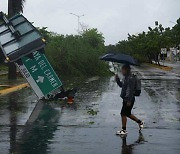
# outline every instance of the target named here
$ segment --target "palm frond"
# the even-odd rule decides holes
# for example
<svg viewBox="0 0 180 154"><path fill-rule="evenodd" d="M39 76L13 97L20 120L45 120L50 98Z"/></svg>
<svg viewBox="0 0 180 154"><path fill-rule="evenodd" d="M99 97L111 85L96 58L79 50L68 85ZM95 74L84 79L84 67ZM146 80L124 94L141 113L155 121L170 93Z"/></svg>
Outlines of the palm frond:
<svg viewBox="0 0 180 154"><path fill-rule="evenodd" d="M24 2L27 0L12 0L13 11L14 13L18 13L23 12Z"/></svg>

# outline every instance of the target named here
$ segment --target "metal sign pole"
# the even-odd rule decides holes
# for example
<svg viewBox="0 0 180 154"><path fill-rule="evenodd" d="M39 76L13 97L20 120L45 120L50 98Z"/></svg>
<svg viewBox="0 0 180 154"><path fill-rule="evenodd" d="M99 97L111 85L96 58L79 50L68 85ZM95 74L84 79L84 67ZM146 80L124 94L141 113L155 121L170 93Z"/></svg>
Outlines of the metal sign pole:
<svg viewBox="0 0 180 154"><path fill-rule="evenodd" d="M33 52L33 54L34 58L32 59L25 57L22 58L22 64L17 64L20 71L26 79L33 89L38 97L41 98L45 96L58 88L62 86L62 82L59 79L57 75L54 71L52 67L46 58L44 54L41 53L36 51L37 52Z"/></svg>
<svg viewBox="0 0 180 154"><path fill-rule="evenodd" d="M7 62L14 62L17 66L24 77L28 82L39 98L40 99L62 86L62 83L55 72L44 54L44 53L39 52L43 50L44 50L45 45L45 41L40 33L23 15L19 14L18 14L14 16L8 20L3 13L0 13L0 17L3 21L3 22L0 26L0 48L1 48L3 52Z"/></svg>

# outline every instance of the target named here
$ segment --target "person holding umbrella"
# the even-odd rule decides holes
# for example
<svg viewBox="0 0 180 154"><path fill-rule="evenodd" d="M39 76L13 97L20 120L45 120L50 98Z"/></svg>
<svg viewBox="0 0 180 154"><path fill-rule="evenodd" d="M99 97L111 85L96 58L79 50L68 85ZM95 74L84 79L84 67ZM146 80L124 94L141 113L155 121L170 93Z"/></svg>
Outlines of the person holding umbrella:
<svg viewBox="0 0 180 154"><path fill-rule="evenodd" d="M141 84L137 81L140 81L136 76L131 73L131 69L130 65L138 65L136 60L132 57L128 55L124 54L121 54L109 53L99 58L102 60L110 62L122 63L125 65L123 65L121 70L124 77L124 80L121 82L118 76L119 75L115 75L115 79L118 85L122 88L121 93L121 95L120 95L123 100L121 112L122 128L121 130L116 132L116 135L127 135L126 125L127 123L127 117L136 122L138 122L137 123L139 127L139 132L141 132L144 127L144 122L132 114L131 111L133 107L135 100L135 96L139 96L141 92Z"/></svg>
<svg viewBox="0 0 180 154"><path fill-rule="evenodd" d="M116 132L116 135L126 135L128 133L126 129L127 119L127 117L134 121L138 123L139 127L139 128L140 133L144 127L144 122L139 119L131 113L131 111L133 107L135 100L135 91L134 91L136 83L136 79L135 79L134 75L132 75L130 66L126 64L124 65L123 65L121 70L124 77L124 78L123 82L121 82L118 76L119 75L115 75L115 79L118 85L122 88L121 93L121 95L120 95L123 100L121 112L122 126L122 130Z"/></svg>

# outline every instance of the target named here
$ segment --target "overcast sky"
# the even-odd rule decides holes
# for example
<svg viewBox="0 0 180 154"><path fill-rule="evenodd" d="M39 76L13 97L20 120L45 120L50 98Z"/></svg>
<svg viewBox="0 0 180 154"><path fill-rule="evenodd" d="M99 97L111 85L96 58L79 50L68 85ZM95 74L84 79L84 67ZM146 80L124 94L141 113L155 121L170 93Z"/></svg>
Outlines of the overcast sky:
<svg viewBox="0 0 180 154"><path fill-rule="evenodd" d="M136 34L143 31L147 31L147 26L154 26L154 21L158 20L162 24L166 27L168 26L172 27L176 21L180 16L180 0L26 0L24 11L24 15L31 21L33 21L35 26L43 26L48 27L49 30L62 34L77 34L77 17L70 15L71 12L79 15L84 14L85 16L81 18L81 22L87 25L91 28L97 28L101 32L102 32L105 38L106 44L116 44L119 40L126 39L128 33L132 34ZM0 0L0 8L3 12L7 12L7 0Z"/></svg>

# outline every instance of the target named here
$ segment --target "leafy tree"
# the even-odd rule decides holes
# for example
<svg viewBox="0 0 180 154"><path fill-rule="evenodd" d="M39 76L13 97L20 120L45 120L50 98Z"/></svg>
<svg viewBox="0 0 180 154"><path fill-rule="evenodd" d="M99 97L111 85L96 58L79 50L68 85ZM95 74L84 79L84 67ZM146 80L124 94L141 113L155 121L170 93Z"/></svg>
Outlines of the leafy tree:
<svg viewBox="0 0 180 154"><path fill-rule="evenodd" d="M106 46L106 52L108 53L112 53L110 52L116 53L117 51L116 45L115 45L109 44L111 45Z"/></svg>
<svg viewBox="0 0 180 154"><path fill-rule="evenodd" d="M177 47L180 45L180 17L177 21L177 23L172 29L172 37L174 46Z"/></svg>
<svg viewBox="0 0 180 154"><path fill-rule="evenodd" d="M24 2L27 0L8 0L8 16L11 17L18 13L23 12Z"/></svg>
<svg viewBox="0 0 180 154"><path fill-rule="evenodd" d="M103 55L105 53L104 38L102 34L97 31L97 29L90 29L83 31L83 33L79 35L65 35L67 36L57 34L55 33L49 32L43 28L39 30L45 35L43 36L47 36L48 43L46 47L45 52L48 58L58 74L61 76L85 76L102 75L107 73L107 65L99 60L99 57Z"/></svg>
<svg viewBox="0 0 180 154"><path fill-rule="evenodd" d="M180 18L179 20L178 18L177 23L172 29L168 27L169 28L164 28L160 23L159 26L157 21L156 24L156 28L148 27L148 31L146 32L139 33L138 35L132 35L128 34L128 38L129 39L120 41L115 45L114 50L115 50L122 53L126 53L131 55L138 59L138 60L142 62L145 61L152 63L152 60L156 61L159 65L159 56L162 48L178 47L180 44ZM111 45L110 48L112 48Z"/></svg>

